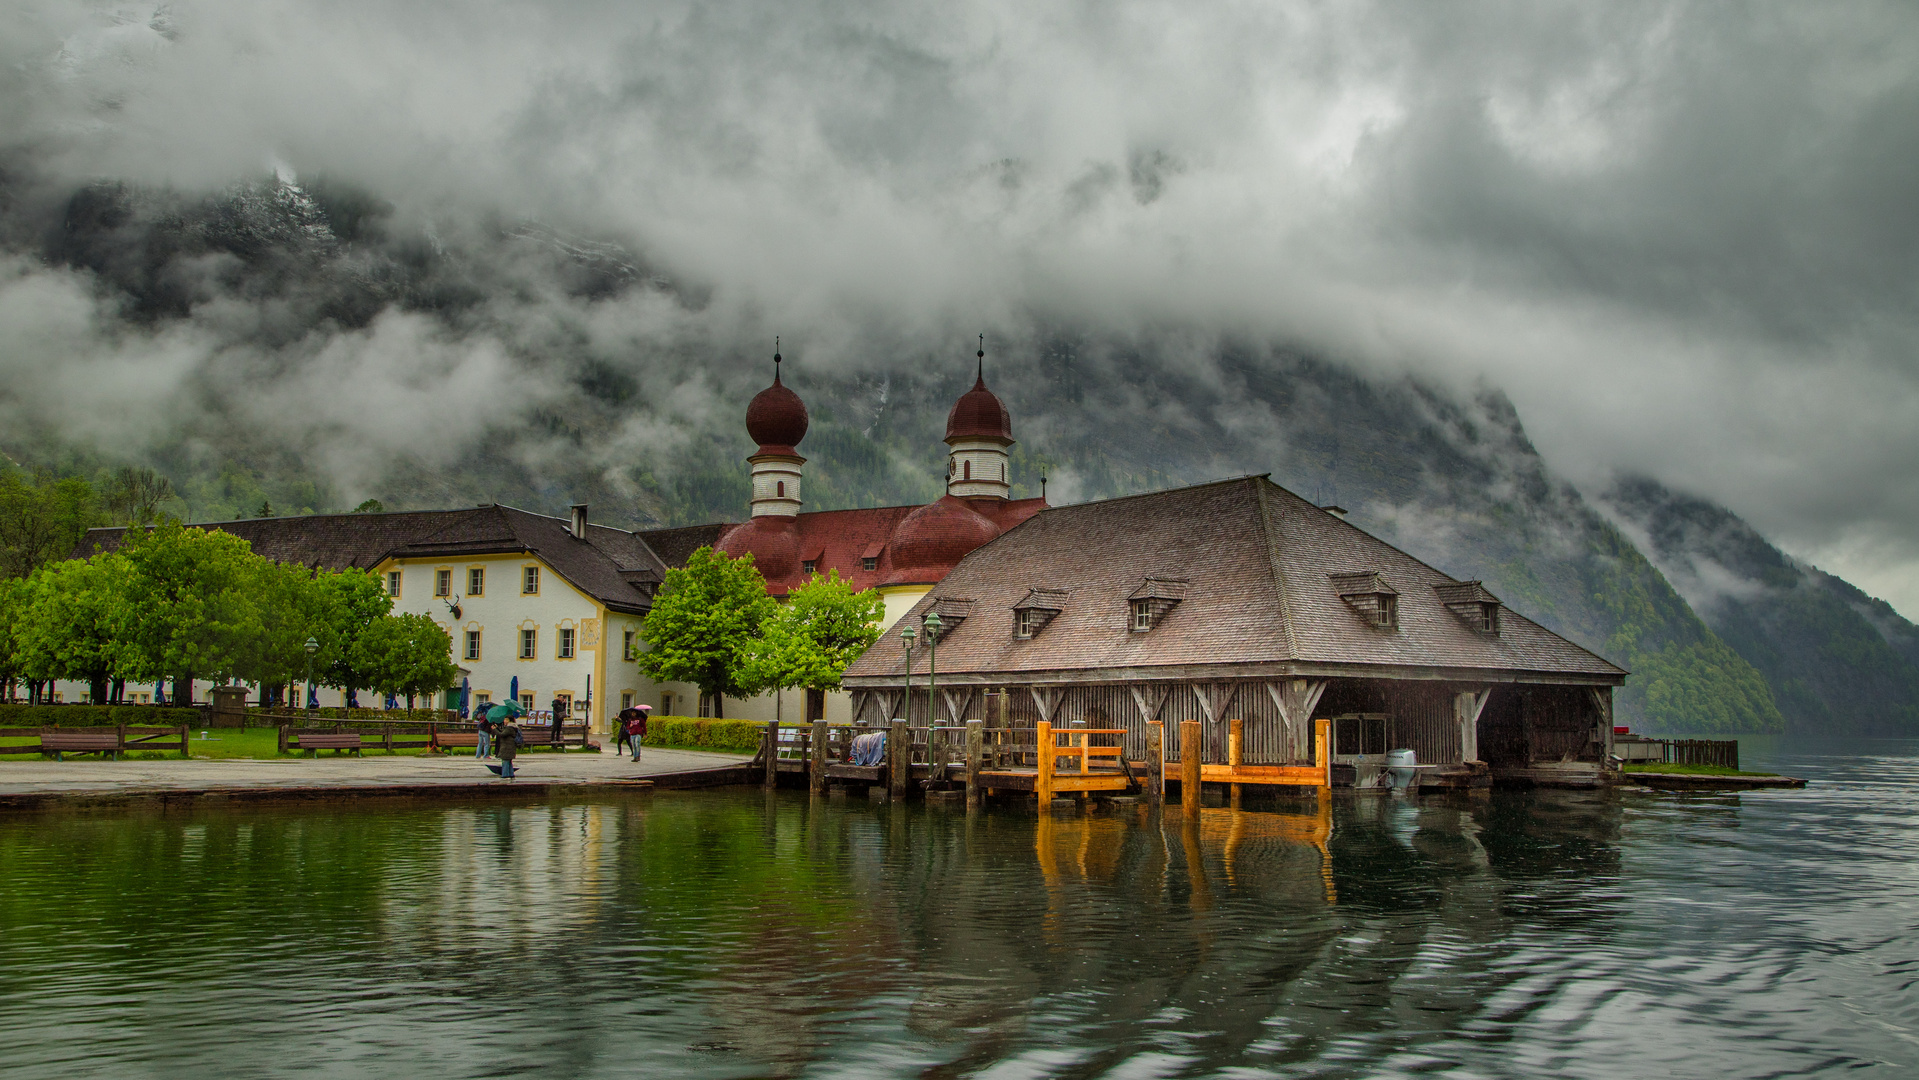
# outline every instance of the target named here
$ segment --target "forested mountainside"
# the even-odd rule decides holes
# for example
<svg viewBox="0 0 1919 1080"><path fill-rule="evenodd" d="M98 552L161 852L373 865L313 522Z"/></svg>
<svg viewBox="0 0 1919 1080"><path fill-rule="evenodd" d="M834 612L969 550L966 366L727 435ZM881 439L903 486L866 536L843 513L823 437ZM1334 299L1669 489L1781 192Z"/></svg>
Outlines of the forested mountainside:
<svg viewBox="0 0 1919 1080"><path fill-rule="evenodd" d="M469 227L398 225L382 202L347 186L264 181L206 197L104 184L58 196L1 173L0 227L12 252L83 280L113 337L77 342L76 349L161 341L204 358L179 378L187 390L140 418L141 440L87 438L49 422L0 434L14 459L83 474L132 459L168 474L195 520L348 508L371 496L393 509L501 501L550 512L585 500L598 521L639 526L742 517L748 495L744 404L771 376L764 351L696 325L707 297L618 247L512 221ZM1286 347L1178 327L1120 332L1032 316L988 333L987 379L1014 413L1016 494L1078 501L1245 473L1265 473L1310 499L1347 506L1353 521L1460 578L1481 578L1510 605L1634 672L1618 703L1619 720L1659 731L1779 731L1785 722L1766 677L1704 622L1637 547L1536 454L1511 404L1493 387L1461 392L1402 377L1371 377ZM945 411L973 379L972 340L902 342L881 324L817 353L789 338L787 380L810 405L806 501L814 509L928 501L940 492Z"/></svg>
<svg viewBox="0 0 1919 1080"><path fill-rule="evenodd" d="M1719 636L1765 676L1791 731L1907 735L1919 732L1919 630L1883 601L1872 598L1841 579L1786 556L1738 516L1705 500L1671 491L1647 477L1625 477L1600 496L1666 576Z"/></svg>

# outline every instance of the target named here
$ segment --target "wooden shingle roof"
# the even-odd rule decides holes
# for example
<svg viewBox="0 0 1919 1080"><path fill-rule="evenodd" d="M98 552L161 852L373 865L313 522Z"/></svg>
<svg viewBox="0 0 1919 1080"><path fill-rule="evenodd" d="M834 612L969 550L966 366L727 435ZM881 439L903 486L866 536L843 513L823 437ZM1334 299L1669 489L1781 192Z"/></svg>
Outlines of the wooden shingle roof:
<svg viewBox="0 0 1919 1080"><path fill-rule="evenodd" d="M1398 672L1400 677L1512 678L1525 673L1604 685L1622 682L1624 670L1521 616L1508 613L1497 635L1477 633L1445 607L1438 587L1463 584L1260 476L1046 510L971 553L905 617L915 620L944 597L972 598L970 617L938 644L940 679L1031 677L1167 678L1178 668L1252 674ZM1181 580L1181 600L1146 632L1129 631L1129 602L1147 580ZM1373 626L1340 595L1360 574L1398 594L1396 627ZM897 682L901 668L897 645L889 635L846 671L848 686ZM1013 609L1028 601L1037 586L1064 595L1058 615L1028 640L1015 637ZM916 651L916 670L924 672L925 656Z"/></svg>

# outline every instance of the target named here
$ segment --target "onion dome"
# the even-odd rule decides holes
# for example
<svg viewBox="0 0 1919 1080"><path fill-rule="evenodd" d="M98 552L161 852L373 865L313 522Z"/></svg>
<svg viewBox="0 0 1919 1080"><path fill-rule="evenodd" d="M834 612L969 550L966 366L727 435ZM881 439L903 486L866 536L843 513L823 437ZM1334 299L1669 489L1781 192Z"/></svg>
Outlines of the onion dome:
<svg viewBox="0 0 1919 1080"><path fill-rule="evenodd" d="M886 584L937 582L942 578L967 554L999 535L1000 528L961 498L949 495L911 512L897 525L888 544L893 570Z"/></svg>
<svg viewBox="0 0 1919 1080"><path fill-rule="evenodd" d="M983 438L999 440L1009 444L1014 441L1011 432L1010 415L1002 402L986 386L983 379L983 344L978 354L980 367L974 387L960 397L949 413L945 441L950 442L964 438Z"/></svg>
<svg viewBox="0 0 1919 1080"><path fill-rule="evenodd" d="M746 425L749 436L760 445L759 453L775 453L796 454L794 447L805 437L809 422L808 410L797 394L782 385L779 372L780 355L776 352L775 359L776 366L774 383L753 398L747 411Z"/></svg>
<svg viewBox="0 0 1919 1080"><path fill-rule="evenodd" d="M750 553L754 556L755 566L769 584L795 577L800 569L800 546L796 522L793 518L780 516L756 516L726 532L715 546L716 549L736 558Z"/></svg>

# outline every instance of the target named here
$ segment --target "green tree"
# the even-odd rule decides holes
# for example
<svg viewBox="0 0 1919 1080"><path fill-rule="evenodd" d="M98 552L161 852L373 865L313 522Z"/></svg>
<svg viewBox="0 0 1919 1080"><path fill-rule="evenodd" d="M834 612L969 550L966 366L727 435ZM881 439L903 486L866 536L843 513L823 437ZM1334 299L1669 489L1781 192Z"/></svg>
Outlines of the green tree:
<svg viewBox="0 0 1919 1080"><path fill-rule="evenodd" d="M352 512L356 514L369 513L383 513L385 509L382 503L377 499L369 498L357 506Z"/></svg>
<svg viewBox="0 0 1919 1080"><path fill-rule="evenodd" d="M758 640L752 647L748 681L764 689L777 691L798 686L820 691L839 687L842 671L878 639L885 602L875 590L856 592L831 569L825 577L816 575L791 592L764 623Z"/></svg>
<svg viewBox="0 0 1919 1080"><path fill-rule="evenodd" d="M776 607L750 554L736 559L703 546L692 554L683 568L670 569L643 627L649 649L638 657L638 669L654 682L690 682L715 703L715 715L723 717L723 696L752 696L765 687L755 685L752 654L764 622L774 614Z"/></svg>
<svg viewBox="0 0 1919 1080"><path fill-rule="evenodd" d="M127 560L116 553L99 553L86 560L66 560L41 566L19 591L20 603L13 630L19 673L32 680L68 679L88 682L92 704L106 703L108 683L120 659L117 635L126 594Z"/></svg>
<svg viewBox="0 0 1919 1080"><path fill-rule="evenodd" d="M12 701L15 681L22 676L19 665L19 651L16 641L16 629L26 603L28 587L24 580L0 577L0 702Z"/></svg>
<svg viewBox="0 0 1919 1080"><path fill-rule="evenodd" d="M178 499L170 480L150 468L136 468L129 466L118 470L103 486L101 499L106 519L112 524L144 526L154 524L160 516L162 507Z"/></svg>
<svg viewBox="0 0 1919 1080"><path fill-rule="evenodd" d="M408 613L397 615L384 615L372 621L360 634L353 647L355 666L369 678L372 688L384 694L405 695L409 711L413 708L415 697L450 689L458 671L451 659L451 637L427 615Z"/></svg>
<svg viewBox="0 0 1919 1080"><path fill-rule="evenodd" d="M127 677L140 680L172 678L175 701L191 701L193 679L204 677L223 680L236 674L262 631L259 560L246 541L223 532L187 528L169 518L150 530L130 529L120 549L128 564L126 602L119 607L121 622L118 637L122 651L120 669Z"/></svg>
<svg viewBox="0 0 1919 1080"><path fill-rule="evenodd" d="M71 478L57 480L43 472L28 480L16 469L0 471L0 577L23 578L45 564L70 557L87 530L100 522L98 503L91 486L82 480Z"/></svg>
<svg viewBox="0 0 1919 1080"><path fill-rule="evenodd" d="M237 660L234 673L241 681L258 684L264 691L282 686L305 674L307 659L304 642L311 636L317 641L329 631L330 597L309 569L299 564L277 564L254 555L251 590L256 605L258 633L246 646Z"/></svg>
<svg viewBox="0 0 1919 1080"><path fill-rule="evenodd" d="M392 601L377 576L365 570L351 568L333 573L323 573L316 578L315 585L320 595L321 629L313 635L322 645L315 657L316 682L342 690L349 703L356 701L358 689L373 689L372 676L356 664L358 642L367 629L391 611Z"/></svg>

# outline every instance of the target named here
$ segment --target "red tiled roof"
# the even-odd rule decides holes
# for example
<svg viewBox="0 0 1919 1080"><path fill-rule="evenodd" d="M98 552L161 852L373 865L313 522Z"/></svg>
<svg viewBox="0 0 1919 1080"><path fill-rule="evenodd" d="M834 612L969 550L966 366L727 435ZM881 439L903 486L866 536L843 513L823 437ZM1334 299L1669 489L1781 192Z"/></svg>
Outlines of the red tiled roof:
<svg viewBox="0 0 1919 1080"><path fill-rule="evenodd" d="M1498 635L1480 634L1443 604L1440 587L1458 584L1453 579L1260 476L1047 510L971 553L906 617L916 618L949 596L972 599L970 616L938 644L940 677L1056 677L1069 672L1155 669L1262 665L1331 668L1358 665L1543 674L1617 684L1625 671L1523 617L1508 612ZM1396 629L1374 627L1340 597L1334 575L1375 572L1398 594ZM1130 631L1128 600L1147 578L1183 579L1184 596L1149 632ZM1035 590L1062 597L1059 614L1031 639L1015 638L1013 609ZM845 672L850 685L880 685L900 676L896 645L872 649Z"/></svg>

